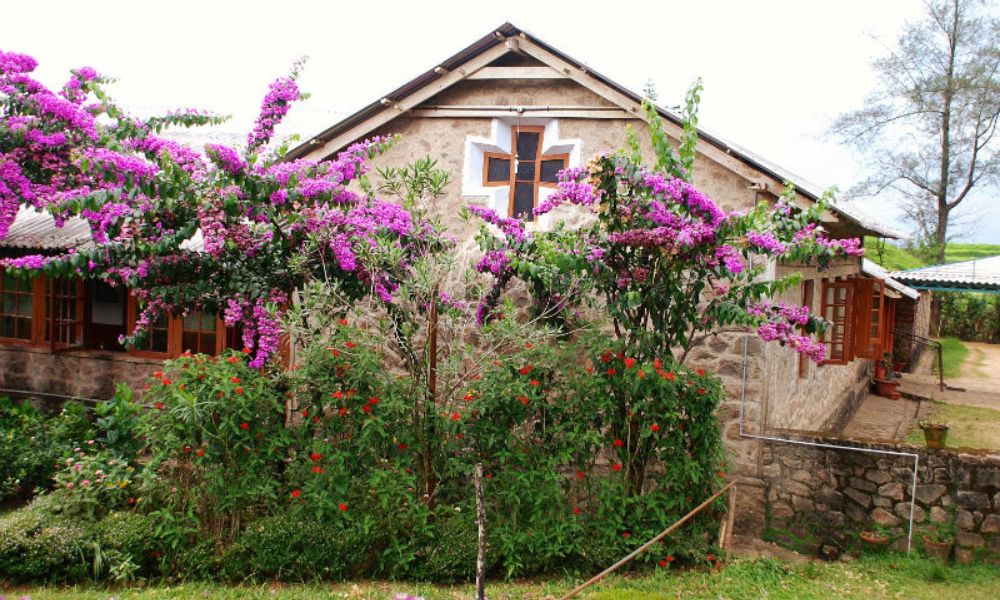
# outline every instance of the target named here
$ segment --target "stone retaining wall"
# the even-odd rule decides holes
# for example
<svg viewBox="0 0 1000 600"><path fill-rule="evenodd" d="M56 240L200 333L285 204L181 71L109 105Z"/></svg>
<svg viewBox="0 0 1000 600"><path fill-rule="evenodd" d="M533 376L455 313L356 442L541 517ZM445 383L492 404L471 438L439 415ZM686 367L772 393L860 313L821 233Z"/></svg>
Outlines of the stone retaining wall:
<svg viewBox="0 0 1000 600"><path fill-rule="evenodd" d="M139 392L153 372L162 368L162 361L133 356L125 353L90 350L68 351L54 353L45 348L9 345L0 345L0 389L15 390L60 396L90 398L103 400L113 397L115 384L121 382L130 386L134 391ZM11 392L0 392L5 395Z"/></svg>
<svg viewBox="0 0 1000 600"><path fill-rule="evenodd" d="M889 531L895 549L906 550L914 461L913 457L874 454L857 450L862 448L916 453L918 458L913 548L922 548L922 534L954 525L957 561L968 561L974 558L1000 562L1000 455L979 451L941 450L840 440L817 436L803 439L821 443L847 445L855 449L821 448L789 443L763 442L761 476L767 489L765 507L765 536L785 545L815 554L824 543L848 550L860 545L856 533L876 525Z"/></svg>

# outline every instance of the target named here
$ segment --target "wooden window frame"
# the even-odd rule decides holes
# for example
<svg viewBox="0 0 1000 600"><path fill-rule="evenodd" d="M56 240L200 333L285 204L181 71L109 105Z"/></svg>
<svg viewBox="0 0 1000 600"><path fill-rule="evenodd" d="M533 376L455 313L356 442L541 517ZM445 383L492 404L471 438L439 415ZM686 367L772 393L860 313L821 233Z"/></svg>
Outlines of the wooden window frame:
<svg viewBox="0 0 1000 600"><path fill-rule="evenodd" d="M131 355L143 358L162 359L168 359L179 355L180 353L175 346L180 346L179 342L180 338L177 334L177 328L178 324L175 317L171 315L167 315L167 348L165 352L161 352L142 349L139 349L131 345L127 347L126 352ZM139 312L138 301L132 293L129 293L127 299L127 310L126 331L130 332L134 331Z"/></svg>
<svg viewBox="0 0 1000 600"><path fill-rule="evenodd" d="M887 315L886 308L885 282L881 279L869 278L858 278L854 280L856 284L855 296L854 345L854 357L878 360L882 358L883 346L884 328ZM877 296L879 300L878 311L874 312L874 300ZM874 335L870 332L873 326L877 328ZM872 323L877 317L877 323Z"/></svg>
<svg viewBox="0 0 1000 600"><path fill-rule="evenodd" d="M42 276L34 276L31 282L31 293L18 292L14 292L20 295L30 295L32 299L32 310L29 339L0 336L0 344L7 345L35 346L40 338L39 333L39 312L44 318L44 306L40 309L38 300L40 296L44 298L44 282ZM0 290L2 290L2 280L0 280ZM0 276L2 276L2 269L0 269Z"/></svg>
<svg viewBox="0 0 1000 600"><path fill-rule="evenodd" d="M854 347L853 338L855 301L856 283L854 279L838 279L836 280L824 280L821 288L820 311L822 318L830 322L830 327L823 333L822 342L827 348L827 355L823 362L824 365L846 365L854 359L853 352ZM832 354L832 350L835 340L831 339L833 324L832 319L827 319L828 309L843 306L845 311L844 320L844 330L843 337L839 342L842 348L842 356L834 358ZM828 303L828 292L830 288L837 289L847 289L847 296L843 303Z"/></svg>
<svg viewBox="0 0 1000 600"><path fill-rule="evenodd" d="M86 296L84 282L82 278L72 278L69 284L75 287L75 295L66 295L60 294L58 297L64 299L68 298L76 304L76 317L74 327L75 342L71 344L61 342L57 340L57 332L63 328L56 325L67 321L58 317L57 305L57 282L65 278L50 278L46 276L39 276L42 299L40 310L35 313L41 316L37 323L36 335L39 345L47 345L52 352L66 350L83 349L85 345L84 339L85 325L87 320L86 307ZM49 329L49 340L45 339L46 325ZM36 288L36 301L38 297ZM49 314L45 315L47 309Z"/></svg>
<svg viewBox="0 0 1000 600"><path fill-rule="evenodd" d="M222 317L216 316L214 333L215 337L215 341L214 350L212 355L217 356L221 354L225 348L228 335L228 329ZM199 330L184 329L184 317L171 317L178 320L179 324L179 338L177 342L182 353L189 349L183 348L183 341L185 332L198 332L200 342L201 335L205 330L200 329L200 315L199 318Z"/></svg>
<svg viewBox="0 0 1000 600"><path fill-rule="evenodd" d="M510 153L494 152L483 152L482 183L484 187L497 187L508 186L508 217L514 217L514 202L516 183L531 183L533 187L533 209L538 207L540 188L557 188L558 182L541 182L541 166L543 161L562 160L565 169L569 164L569 153L549 154L544 154L544 126L529 126L511 125L511 149ZM517 180L517 137L519 133L537 133L539 137L536 156L533 160L536 164L533 180ZM488 175L490 159L500 159L509 161L509 172L507 181L489 181Z"/></svg>

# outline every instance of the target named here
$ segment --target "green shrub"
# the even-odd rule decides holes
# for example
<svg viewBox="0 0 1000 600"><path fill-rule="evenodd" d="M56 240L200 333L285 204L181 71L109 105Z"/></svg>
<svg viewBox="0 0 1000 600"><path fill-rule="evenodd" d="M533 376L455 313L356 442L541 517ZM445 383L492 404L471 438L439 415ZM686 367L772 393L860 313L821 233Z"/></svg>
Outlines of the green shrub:
<svg viewBox="0 0 1000 600"><path fill-rule="evenodd" d="M92 556L85 529L77 522L69 519L53 516L45 506L32 505L0 517L0 578L22 581L72 582L85 578L89 574L90 562L87 556Z"/></svg>
<svg viewBox="0 0 1000 600"><path fill-rule="evenodd" d="M52 495L58 512L70 516L94 519L109 511L126 507L136 487L133 480L135 475L134 467L130 466L127 460L103 449L98 449L93 442L74 449L74 454L64 460L54 477L55 485Z"/></svg>

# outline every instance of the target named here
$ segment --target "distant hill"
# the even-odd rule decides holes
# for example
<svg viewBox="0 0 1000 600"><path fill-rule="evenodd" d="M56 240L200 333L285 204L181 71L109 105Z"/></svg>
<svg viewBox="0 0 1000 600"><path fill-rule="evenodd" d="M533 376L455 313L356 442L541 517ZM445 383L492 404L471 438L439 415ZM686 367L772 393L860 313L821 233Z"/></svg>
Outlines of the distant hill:
<svg viewBox="0 0 1000 600"><path fill-rule="evenodd" d="M914 269L931 265L908 249L897 247L889 243L882 245L874 238L865 238L866 257L890 271ZM968 243L951 243L946 246L945 257L945 263L952 263L992 256L1000 255L1000 245L996 244Z"/></svg>

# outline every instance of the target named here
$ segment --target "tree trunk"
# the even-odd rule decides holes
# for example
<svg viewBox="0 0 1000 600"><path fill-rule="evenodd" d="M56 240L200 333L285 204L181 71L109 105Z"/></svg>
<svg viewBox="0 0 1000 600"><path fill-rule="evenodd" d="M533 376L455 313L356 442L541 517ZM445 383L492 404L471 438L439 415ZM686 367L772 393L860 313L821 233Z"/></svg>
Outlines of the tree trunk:
<svg viewBox="0 0 1000 600"><path fill-rule="evenodd" d="M483 475L482 462L475 465L474 479L476 499L478 538L477 543L476 582L476 600L485 600L485 584L487 544L486 527L486 518L483 485Z"/></svg>

